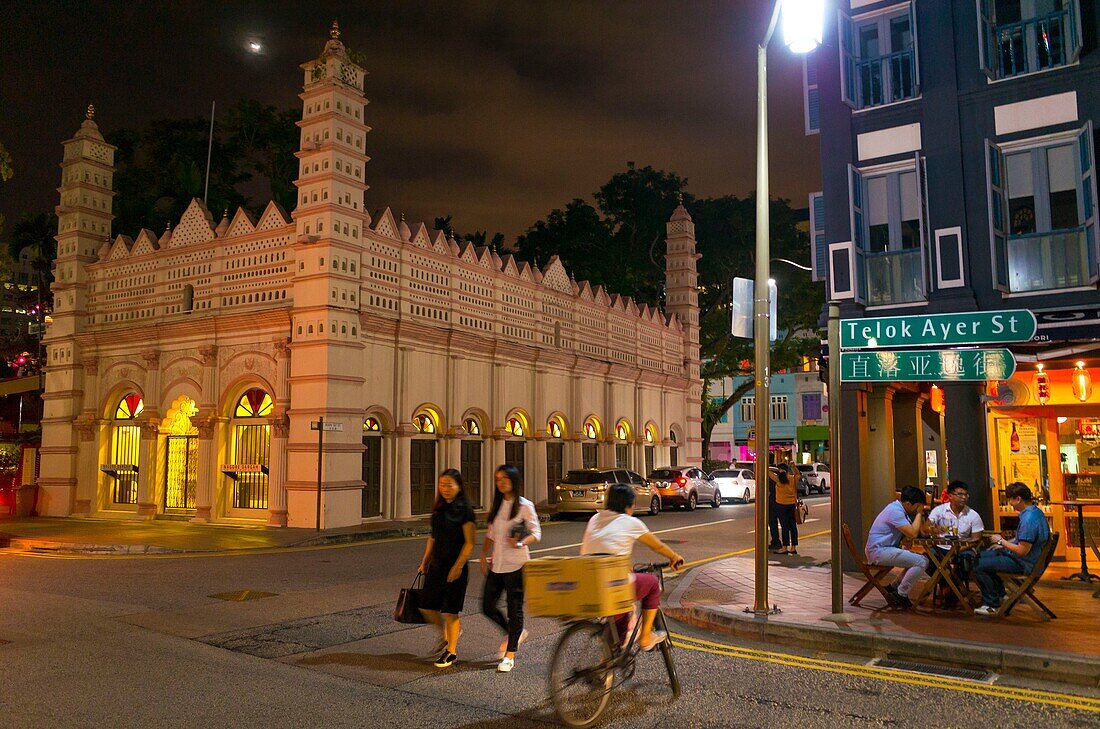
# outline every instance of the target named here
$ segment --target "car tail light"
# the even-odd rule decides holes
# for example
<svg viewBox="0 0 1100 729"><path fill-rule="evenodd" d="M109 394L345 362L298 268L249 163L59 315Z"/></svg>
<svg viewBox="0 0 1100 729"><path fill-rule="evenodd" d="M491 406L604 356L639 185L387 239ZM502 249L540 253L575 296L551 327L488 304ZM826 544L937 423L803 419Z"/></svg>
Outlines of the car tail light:
<svg viewBox="0 0 1100 729"><path fill-rule="evenodd" d="M681 487L686 486L687 484L687 478L682 476L681 476L676 479L676 481L677 485Z"/></svg>

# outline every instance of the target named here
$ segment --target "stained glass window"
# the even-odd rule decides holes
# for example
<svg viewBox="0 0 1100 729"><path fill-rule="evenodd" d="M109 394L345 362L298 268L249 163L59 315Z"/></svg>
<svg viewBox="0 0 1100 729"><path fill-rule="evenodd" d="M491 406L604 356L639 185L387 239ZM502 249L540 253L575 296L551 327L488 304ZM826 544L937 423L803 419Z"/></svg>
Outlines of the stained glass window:
<svg viewBox="0 0 1100 729"><path fill-rule="evenodd" d="M431 434L436 432L435 423L429 415L422 413L415 416L413 420L413 426L418 432L426 434Z"/></svg>
<svg viewBox="0 0 1100 729"><path fill-rule="evenodd" d="M586 438L591 439L597 439L597 431L595 425L591 422L586 422L583 428L584 432Z"/></svg>
<svg viewBox="0 0 1100 729"><path fill-rule="evenodd" d="M480 426L477 420L469 417L465 422L464 426L466 431L470 435L480 435L481 433Z"/></svg>
<svg viewBox="0 0 1100 729"><path fill-rule="evenodd" d="M548 421L548 426L547 430L549 435L554 438L562 438L562 429L559 423L555 420Z"/></svg>
<svg viewBox="0 0 1100 729"><path fill-rule="evenodd" d="M519 419L513 417L508 419L506 426L507 431L511 434L518 437L523 437L525 434L523 424Z"/></svg>
<svg viewBox="0 0 1100 729"><path fill-rule="evenodd" d="M628 436L628 431L625 423L620 422L616 428L616 438L621 441L627 440Z"/></svg>
<svg viewBox="0 0 1100 729"><path fill-rule="evenodd" d="M653 429L651 427L646 429L645 436L647 443L652 443L654 439Z"/></svg>
<svg viewBox="0 0 1100 729"><path fill-rule="evenodd" d="M143 399L138 393L129 393L120 400L115 413L115 418L120 420L135 419L143 410Z"/></svg>
<svg viewBox="0 0 1100 729"><path fill-rule="evenodd" d="M234 417L239 418L265 417L271 414L273 410L273 400L265 391L259 388L253 388L244 393L238 402L235 410Z"/></svg>
<svg viewBox="0 0 1100 729"><path fill-rule="evenodd" d="M380 431L380 423L376 418L372 417L368 417L364 422L363 427L364 432L375 432Z"/></svg>

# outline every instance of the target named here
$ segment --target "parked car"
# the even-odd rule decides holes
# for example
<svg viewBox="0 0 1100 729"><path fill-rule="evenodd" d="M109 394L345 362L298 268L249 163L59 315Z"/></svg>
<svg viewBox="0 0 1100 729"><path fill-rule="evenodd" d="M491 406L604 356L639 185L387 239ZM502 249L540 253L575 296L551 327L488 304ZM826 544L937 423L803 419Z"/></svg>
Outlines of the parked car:
<svg viewBox="0 0 1100 729"><path fill-rule="evenodd" d="M661 509L661 500L656 491L640 474L624 469L593 469L574 469L567 472L557 487L558 502L557 511L562 514L594 512L605 508L607 492L611 485L618 483L627 483L634 487L635 495L635 513L656 515Z"/></svg>
<svg viewBox="0 0 1100 729"><path fill-rule="evenodd" d="M745 503L756 500L756 483L753 470L749 468L728 469L716 470L710 474L711 480L715 482L719 489L724 500L732 501L739 500Z"/></svg>
<svg viewBox="0 0 1100 729"><path fill-rule="evenodd" d="M681 506L692 512L699 503L707 503L713 508L721 507L721 490L700 468L685 466L654 469L647 477L648 482L660 497L662 507Z"/></svg>
<svg viewBox="0 0 1100 729"><path fill-rule="evenodd" d="M818 463L808 464L798 465L797 468L807 482L807 492L825 493L831 486L831 477L828 465Z"/></svg>

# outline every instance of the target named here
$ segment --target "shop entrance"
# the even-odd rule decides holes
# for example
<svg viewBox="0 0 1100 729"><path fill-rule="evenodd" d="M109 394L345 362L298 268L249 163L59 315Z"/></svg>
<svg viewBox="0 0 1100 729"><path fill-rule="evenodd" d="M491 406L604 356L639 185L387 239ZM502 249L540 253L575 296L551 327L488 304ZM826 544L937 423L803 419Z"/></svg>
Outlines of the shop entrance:
<svg viewBox="0 0 1100 729"><path fill-rule="evenodd" d="M193 510L196 505L198 470L198 437L185 435L167 436L166 448L167 452L165 495L165 510Z"/></svg>
<svg viewBox="0 0 1100 729"><path fill-rule="evenodd" d="M410 444L410 466L411 510L413 515L429 513L432 509L436 487L436 441L432 439L413 439Z"/></svg>

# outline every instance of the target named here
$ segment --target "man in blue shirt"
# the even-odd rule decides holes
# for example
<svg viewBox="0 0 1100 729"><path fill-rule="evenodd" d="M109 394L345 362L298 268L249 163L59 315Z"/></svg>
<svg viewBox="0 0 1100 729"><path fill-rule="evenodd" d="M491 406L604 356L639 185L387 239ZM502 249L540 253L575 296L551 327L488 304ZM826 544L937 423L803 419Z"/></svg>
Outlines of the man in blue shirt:
<svg viewBox="0 0 1100 729"><path fill-rule="evenodd" d="M925 492L913 486L905 486L901 490L899 499L889 503L876 518L870 529L865 549L868 564L905 567L906 571L897 586L890 586L886 588L901 607L912 608L912 603L908 597L914 585L926 568L927 557L899 547L903 538L913 539L920 534L925 503Z"/></svg>
<svg viewBox="0 0 1100 729"><path fill-rule="evenodd" d="M1033 502L1033 497L1029 488L1021 482L1014 482L1006 488L1007 503L1019 514L1019 522L1015 540L1005 540L999 535L992 535L993 546L980 554L975 576L980 586L983 604L974 611L980 615L995 615L1005 595L1005 588L997 572L1028 574L1033 569L1043 548L1050 537L1050 529L1044 514Z"/></svg>

